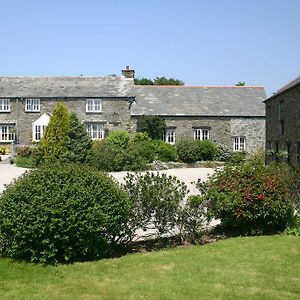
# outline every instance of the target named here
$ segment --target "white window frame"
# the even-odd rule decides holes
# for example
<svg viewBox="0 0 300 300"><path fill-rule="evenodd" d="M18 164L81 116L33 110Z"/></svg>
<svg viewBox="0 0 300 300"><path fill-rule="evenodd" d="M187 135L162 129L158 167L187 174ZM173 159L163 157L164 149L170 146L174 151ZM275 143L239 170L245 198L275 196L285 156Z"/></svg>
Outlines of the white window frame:
<svg viewBox="0 0 300 300"><path fill-rule="evenodd" d="M236 136L234 137L233 138L233 152L239 152L246 151L246 137L244 136Z"/></svg>
<svg viewBox="0 0 300 300"><path fill-rule="evenodd" d="M15 139L15 132L14 134L15 125L9 124L0 124L0 141L3 142L13 142Z"/></svg>
<svg viewBox="0 0 300 300"><path fill-rule="evenodd" d="M88 98L90 99L86 99L86 112L101 113L102 111L102 102L100 98Z"/></svg>
<svg viewBox="0 0 300 300"><path fill-rule="evenodd" d="M33 126L33 141L39 142L42 138L44 134L45 130L47 126L47 125L38 124Z"/></svg>
<svg viewBox="0 0 300 300"><path fill-rule="evenodd" d="M165 134L163 136L163 141L169 144L174 145L176 141L176 129L174 128L167 128Z"/></svg>
<svg viewBox="0 0 300 300"><path fill-rule="evenodd" d="M209 140L210 138L210 129L206 128L195 128L194 131L194 140Z"/></svg>
<svg viewBox="0 0 300 300"><path fill-rule="evenodd" d="M103 139L104 137L104 127L103 123L86 123L86 130L89 136L94 140L99 139Z"/></svg>
<svg viewBox="0 0 300 300"><path fill-rule="evenodd" d="M10 99L0 99L0 112L10 112Z"/></svg>
<svg viewBox="0 0 300 300"><path fill-rule="evenodd" d="M25 111L28 112L40 112L40 99L36 98L27 98L26 100L25 107Z"/></svg>

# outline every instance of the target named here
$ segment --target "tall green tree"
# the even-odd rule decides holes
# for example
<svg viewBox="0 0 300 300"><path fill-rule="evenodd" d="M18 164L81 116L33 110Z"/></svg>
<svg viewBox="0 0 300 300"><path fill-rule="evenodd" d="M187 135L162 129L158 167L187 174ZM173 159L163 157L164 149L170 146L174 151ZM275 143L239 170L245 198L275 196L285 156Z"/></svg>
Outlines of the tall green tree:
<svg viewBox="0 0 300 300"><path fill-rule="evenodd" d="M138 118L137 125L137 131L140 132L146 132L151 139L161 139L166 129L166 124L164 118L160 116L148 115L143 115Z"/></svg>
<svg viewBox="0 0 300 300"><path fill-rule="evenodd" d="M235 86L245 86L245 82L237 82L239 83L235 84Z"/></svg>
<svg viewBox="0 0 300 300"><path fill-rule="evenodd" d="M178 79L162 77L156 77L154 80L146 78L140 78L142 79L135 78L134 81L136 85L177 85L181 86L184 85L184 82Z"/></svg>
<svg viewBox="0 0 300 300"><path fill-rule="evenodd" d="M70 115L70 124L68 133L68 137L69 137L67 146L68 150L68 161L84 163L87 159L87 158L90 153L92 146L92 139L87 133L84 126L79 120L76 114L72 112Z"/></svg>
<svg viewBox="0 0 300 300"><path fill-rule="evenodd" d="M68 111L66 107L62 102L58 102L55 107L44 135L40 143L40 149L43 156L46 160L51 159L57 159L66 158L68 154L68 150L69 138L68 134L70 129L70 116Z"/></svg>

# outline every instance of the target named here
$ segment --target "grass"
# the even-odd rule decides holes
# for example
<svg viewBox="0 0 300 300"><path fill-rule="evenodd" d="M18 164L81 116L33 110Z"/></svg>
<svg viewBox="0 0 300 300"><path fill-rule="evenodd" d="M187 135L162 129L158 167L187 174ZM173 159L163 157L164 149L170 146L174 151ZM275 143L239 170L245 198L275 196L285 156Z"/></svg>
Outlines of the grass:
<svg viewBox="0 0 300 300"><path fill-rule="evenodd" d="M300 238L292 236L268 236L266 237L256 237L234 238L203 246L194 246L147 253L130 254L120 258L100 260L96 262L76 263L69 265L47 266L37 265L0 258L0 299L165 299L300 299Z"/></svg>

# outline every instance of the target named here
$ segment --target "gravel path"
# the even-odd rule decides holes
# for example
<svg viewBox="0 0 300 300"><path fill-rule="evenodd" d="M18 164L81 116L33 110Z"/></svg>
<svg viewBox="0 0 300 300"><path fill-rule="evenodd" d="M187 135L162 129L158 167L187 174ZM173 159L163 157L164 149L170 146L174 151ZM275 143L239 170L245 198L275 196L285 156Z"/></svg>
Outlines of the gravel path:
<svg viewBox="0 0 300 300"><path fill-rule="evenodd" d="M197 181L198 179L205 180L215 171L211 168L179 168L177 169L171 169L167 170L159 171L159 173L164 173L168 175L176 176L179 180L184 182L187 184L188 188L192 194L196 194L199 192L192 183ZM0 193L4 190L6 184L10 183L13 179L18 177L29 169L16 167L15 165L7 164L0 164ZM124 182L124 178L128 172L126 170L121 172L114 172L110 173L114 178L120 182Z"/></svg>

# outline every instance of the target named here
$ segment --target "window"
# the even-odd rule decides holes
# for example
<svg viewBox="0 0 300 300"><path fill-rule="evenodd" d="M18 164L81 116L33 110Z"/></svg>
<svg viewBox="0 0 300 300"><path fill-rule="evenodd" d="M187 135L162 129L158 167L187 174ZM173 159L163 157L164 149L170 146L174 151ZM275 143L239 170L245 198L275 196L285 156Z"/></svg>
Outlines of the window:
<svg viewBox="0 0 300 300"><path fill-rule="evenodd" d="M95 123L89 123L91 124L86 124L86 128L87 132L92 139L103 139L104 137L104 133L103 124Z"/></svg>
<svg viewBox="0 0 300 300"><path fill-rule="evenodd" d="M101 112L102 110L101 99L86 99L86 112Z"/></svg>
<svg viewBox="0 0 300 300"><path fill-rule="evenodd" d="M14 130L15 126L13 125L0 125L0 141L9 142L13 142L15 139L15 135Z"/></svg>
<svg viewBox="0 0 300 300"><path fill-rule="evenodd" d="M0 99L0 112L10 112L10 99Z"/></svg>
<svg viewBox="0 0 300 300"><path fill-rule="evenodd" d="M194 129L194 139L197 140L208 140L209 138L209 129L203 129L198 128Z"/></svg>
<svg viewBox="0 0 300 300"><path fill-rule="evenodd" d="M40 110L40 99L26 99L25 110L27 112L39 112Z"/></svg>
<svg viewBox="0 0 300 300"><path fill-rule="evenodd" d="M35 125L33 131L33 140L36 141L40 141L42 138L44 134L45 130L47 126L45 125Z"/></svg>
<svg viewBox="0 0 300 300"><path fill-rule="evenodd" d="M50 115L46 113L44 113L36 120L32 123L32 140L38 142L41 140L44 134L46 128L50 120Z"/></svg>
<svg viewBox="0 0 300 300"><path fill-rule="evenodd" d="M170 129L166 129L166 132L163 136L163 140L167 143L171 144L175 144L176 137L175 128L168 128Z"/></svg>
<svg viewBox="0 0 300 300"><path fill-rule="evenodd" d="M283 100L279 102L279 114L280 130L280 134L283 135L284 135L284 125L285 111L284 102Z"/></svg>
<svg viewBox="0 0 300 300"><path fill-rule="evenodd" d="M234 152L241 151L245 151L246 149L246 138L244 137L234 137L233 142L233 150Z"/></svg>

